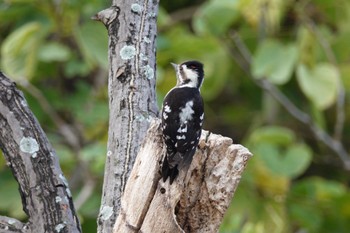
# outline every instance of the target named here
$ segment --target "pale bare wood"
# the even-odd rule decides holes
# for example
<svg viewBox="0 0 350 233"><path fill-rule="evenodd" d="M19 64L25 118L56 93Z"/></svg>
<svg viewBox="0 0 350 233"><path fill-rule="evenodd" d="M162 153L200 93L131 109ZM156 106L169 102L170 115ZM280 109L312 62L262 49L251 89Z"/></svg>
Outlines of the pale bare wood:
<svg viewBox="0 0 350 233"><path fill-rule="evenodd" d="M232 144L232 139L203 131L199 146L188 172L182 171L171 186L168 181L164 183L160 178L160 167L165 151L159 126L161 122L157 120L152 123L138 155L130 177L126 185L125 193L121 200L122 209L114 227L114 233L145 232L145 233L170 232L217 232L227 209L240 180L243 171L248 160L252 155L244 146Z"/></svg>
<svg viewBox="0 0 350 233"><path fill-rule="evenodd" d="M121 211L114 228L119 230L114 232L121 232L125 233L130 232L134 232L134 229L139 229L153 197L158 182L160 178L159 167L159 162L161 158L163 149L158 146L162 143L162 139L157 128L160 124L152 124L148 132L145 140L141 147L139 154L144 156L138 156L135 162L134 167L125 188L125 194L121 201Z"/></svg>

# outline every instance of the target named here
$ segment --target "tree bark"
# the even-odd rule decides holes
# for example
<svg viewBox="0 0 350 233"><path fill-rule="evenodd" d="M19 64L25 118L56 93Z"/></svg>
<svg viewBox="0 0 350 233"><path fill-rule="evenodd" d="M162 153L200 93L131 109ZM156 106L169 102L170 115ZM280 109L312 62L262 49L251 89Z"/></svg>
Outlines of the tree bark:
<svg viewBox="0 0 350 233"><path fill-rule="evenodd" d="M158 11L158 0L132 1L123 0L121 1L114 0L111 7L96 14L93 18L104 23L107 28L109 37L109 60L110 64L109 79L109 105L110 113L107 151L107 156L105 168L102 201L98 221L98 232L111 232L117 216L120 210L120 199L125 188L126 183L143 139L149 126L150 120L158 114L155 91L155 73L156 69L155 48L157 28L156 27L156 18Z"/></svg>
<svg viewBox="0 0 350 233"><path fill-rule="evenodd" d="M165 151L159 119L151 124L151 126L141 148L126 186L125 193L121 200L121 211L114 227L114 233L120 233L151 232L155 233L170 232L174 233L181 232L201 233L206 232L210 233L217 232L239 182L243 171L248 160L252 155L247 149L240 145L233 145L231 139L223 136L212 134L207 131L203 131L199 146L188 171L181 171L173 184L169 186L169 181L163 182L160 175L160 167Z"/></svg>
<svg viewBox="0 0 350 233"><path fill-rule="evenodd" d="M0 147L5 157L6 161L19 185L19 189L22 200L24 210L29 218L26 224L14 219L5 217L0 217L0 232L81 232L81 227L74 208L71 193L69 189L67 181L62 172L55 152L33 114L30 110L22 93L17 89L15 84L8 79L4 74L0 72Z"/></svg>

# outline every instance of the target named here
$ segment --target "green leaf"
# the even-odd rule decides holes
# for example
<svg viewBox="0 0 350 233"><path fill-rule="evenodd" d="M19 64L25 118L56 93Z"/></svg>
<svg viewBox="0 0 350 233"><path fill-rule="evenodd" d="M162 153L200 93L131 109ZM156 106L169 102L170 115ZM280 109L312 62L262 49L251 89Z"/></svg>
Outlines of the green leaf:
<svg viewBox="0 0 350 233"><path fill-rule="evenodd" d="M279 42L272 40L265 40L259 47L256 53L253 58L252 65L252 72L254 77L258 79L266 77L270 81L275 84L284 84L289 81L292 75L297 59L298 52L297 47L293 44L287 45L283 45Z"/></svg>
<svg viewBox="0 0 350 233"><path fill-rule="evenodd" d="M250 140L252 144L261 143L267 142L279 145L288 145L292 143L295 139L295 135L294 135L293 131L290 130L286 128L275 126L267 126L258 129L253 132L251 136Z"/></svg>
<svg viewBox="0 0 350 233"><path fill-rule="evenodd" d="M92 66L98 64L107 69L108 67L108 39L107 32L105 28L102 24L99 24L95 22L88 22L81 26L77 31L76 35L77 39L80 43L81 49L84 55L85 60Z"/></svg>
<svg viewBox="0 0 350 233"><path fill-rule="evenodd" d="M301 196L306 200L310 200L314 201L327 203L331 199L342 196L348 193L346 186L339 182L330 180L326 180L322 178L318 177L311 177L304 179L297 183L295 185L291 191L291 194L297 196L297 195Z"/></svg>
<svg viewBox="0 0 350 233"><path fill-rule="evenodd" d="M293 145L287 149L286 153L284 153L280 150L277 150L277 148L272 146L267 147L266 146L267 144L260 145L267 148L261 151L264 153L260 155L265 164L273 173L291 178L295 178L304 172L308 167L311 161L312 156L310 149L306 146L301 144Z"/></svg>
<svg viewBox="0 0 350 233"><path fill-rule="evenodd" d="M322 222L322 215L319 210L310 205L310 203L304 204L306 203L298 204L300 203L295 203L289 207L289 212L290 216L293 220L304 228L308 229L308 231L313 232L318 232L319 229Z"/></svg>
<svg viewBox="0 0 350 233"><path fill-rule="evenodd" d="M309 167L312 157L312 153L308 146L303 144L295 143L295 134L290 130L286 128L275 126L268 126L255 130L250 137L249 143L254 154L257 154L267 168L273 173L277 175L289 178L293 178L298 176L304 172Z"/></svg>
<svg viewBox="0 0 350 233"><path fill-rule="evenodd" d="M4 41L3 45L1 49L1 55L2 59L1 64L3 69L10 77L16 81L19 81L24 78L29 80L34 74L36 66L37 60L37 51L43 37L43 28L41 24L37 22L31 22L33 23L28 23L22 26L10 34Z"/></svg>
<svg viewBox="0 0 350 233"><path fill-rule="evenodd" d="M296 144L288 149L286 154L285 157L285 161L286 167L285 174L289 177L293 178L298 176L305 172L306 170L309 166L312 160L312 153L308 146L307 146L303 144Z"/></svg>
<svg viewBox="0 0 350 233"><path fill-rule="evenodd" d="M67 61L70 56L70 50L65 45L55 42L51 42L41 46L38 52L38 59L44 62L61 61Z"/></svg>
<svg viewBox="0 0 350 233"><path fill-rule="evenodd" d="M311 232L348 232L344 229L349 229L349 218L350 214L349 207L350 207L348 191L348 187L340 182L332 180L328 180L318 177L309 177L295 182L290 191L288 201L287 202L291 220L297 222L302 227Z"/></svg>
<svg viewBox="0 0 350 233"><path fill-rule="evenodd" d="M318 109L322 110L326 109L335 103L338 92L338 89L339 73L337 69L332 65L328 63L322 63L324 64L319 64L313 69L308 69L304 64L300 64L297 69L297 79L301 89L311 102L313 102Z"/></svg>
<svg viewBox="0 0 350 233"><path fill-rule="evenodd" d="M228 28L237 20L239 15L237 10L237 6L238 0L212 0L202 5L198 11L196 17L194 17L193 26L196 32L200 34L206 34L221 35L227 32Z"/></svg>

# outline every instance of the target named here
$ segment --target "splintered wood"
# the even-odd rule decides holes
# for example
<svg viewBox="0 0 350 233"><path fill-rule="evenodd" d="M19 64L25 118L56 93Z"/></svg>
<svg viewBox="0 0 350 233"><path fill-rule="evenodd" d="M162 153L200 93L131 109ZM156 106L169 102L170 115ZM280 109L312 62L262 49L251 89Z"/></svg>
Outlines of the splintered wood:
<svg viewBox="0 0 350 233"><path fill-rule="evenodd" d="M232 139L218 135L203 130L199 146L188 171L180 171L179 175L171 186L168 179L165 183L161 180L160 170L161 162L165 153L160 126L160 121L156 120L152 123L150 128L139 152L121 201L122 208L114 227L114 233L129 233L133 232L156 233L196 232L200 233L207 232L217 232L239 182L248 160L252 155L243 145L232 144Z"/></svg>

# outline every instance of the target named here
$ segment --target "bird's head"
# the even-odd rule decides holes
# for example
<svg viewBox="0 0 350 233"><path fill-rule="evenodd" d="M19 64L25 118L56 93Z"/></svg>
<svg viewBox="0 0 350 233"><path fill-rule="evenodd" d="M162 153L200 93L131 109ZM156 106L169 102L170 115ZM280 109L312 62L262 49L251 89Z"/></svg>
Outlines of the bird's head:
<svg viewBox="0 0 350 233"><path fill-rule="evenodd" d="M197 61L187 61L178 65L178 64L171 63L175 69L176 70L177 82L177 87L185 87L200 88L202 84L204 76L203 64Z"/></svg>

